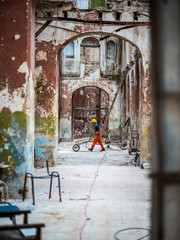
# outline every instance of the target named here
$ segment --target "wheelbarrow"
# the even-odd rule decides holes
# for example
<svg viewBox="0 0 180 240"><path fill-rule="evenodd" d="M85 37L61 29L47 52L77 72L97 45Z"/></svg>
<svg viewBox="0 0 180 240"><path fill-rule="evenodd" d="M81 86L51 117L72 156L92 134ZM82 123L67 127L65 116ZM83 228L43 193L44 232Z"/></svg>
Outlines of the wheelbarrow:
<svg viewBox="0 0 180 240"><path fill-rule="evenodd" d="M88 137L84 138L78 139L73 140L73 144L74 143L72 147L72 148L74 152L78 152L80 149L80 145L84 145L82 144L86 145L84 146L88 148L88 143L90 142L91 138L92 137Z"/></svg>

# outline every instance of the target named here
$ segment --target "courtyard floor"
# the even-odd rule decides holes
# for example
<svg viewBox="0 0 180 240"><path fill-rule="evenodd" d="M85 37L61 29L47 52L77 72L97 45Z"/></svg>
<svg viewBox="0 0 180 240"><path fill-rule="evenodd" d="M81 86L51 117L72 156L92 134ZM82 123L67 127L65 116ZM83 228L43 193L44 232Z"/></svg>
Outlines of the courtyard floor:
<svg viewBox="0 0 180 240"><path fill-rule="evenodd" d="M128 150L124 150L112 145L106 146L106 152L99 152L100 146L96 145L93 152L89 152L87 148L81 145L79 152L73 152L71 143L63 142L59 144L59 150L58 159L59 163L57 167L50 168L51 171L59 171L61 178L62 198L62 202L58 202L58 195L57 180L54 178L52 193L52 198L48 200L49 180L35 180L35 188L36 206L32 205L32 200L29 199L24 202L20 200L9 200L17 205L22 209L31 209L32 213L29 216L29 222L35 223L42 222L46 225L42 230L42 240L111 240L115 239L128 240L135 240L148 234L148 230L130 229L119 232L118 231L129 228L141 228L150 229L151 199L151 181L148 176L150 169L141 169L133 164L134 155L128 156ZM35 175L44 175L47 169L35 169ZM7 219L1 219L0 224L5 223L9 223ZM17 217L18 223L22 222L22 217ZM146 240L150 240L150 236L143 238Z"/></svg>

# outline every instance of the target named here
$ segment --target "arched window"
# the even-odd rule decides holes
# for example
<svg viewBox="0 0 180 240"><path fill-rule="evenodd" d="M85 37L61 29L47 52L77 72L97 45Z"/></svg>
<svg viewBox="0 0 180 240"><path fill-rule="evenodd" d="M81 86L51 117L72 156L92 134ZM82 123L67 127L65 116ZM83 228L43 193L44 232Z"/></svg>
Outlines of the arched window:
<svg viewBox="0 0 180 240"><path fill-rule="evenodd" d="M91 37L88 37L84 39L83 40L81 44L81 47L100 47L99 41L95 38Z"/></svg>
<svg viewBox="0 0 180 240"><path fill-rule="evenodd" d="M109 59L113 60L115 57L115 42L111 40L107 42L107 59Z"/></svg>
<svg viewBox="0 0 180 240"><path fill-rule="evenodd" d="M72 42L66 46L65 49L65 54L66 58L74 58L74 42Z"/></svg>
<svg viewBox="0 0 180 240"><path fill-rule="evenodd" d="M81 50L82 54L81 54L85 59L85 63L86 61L89 65L89 62L99 62L100 60L100 46L99 42L96 38L90 37L88 37L84 39L83 40L81 44Z"/></svg>

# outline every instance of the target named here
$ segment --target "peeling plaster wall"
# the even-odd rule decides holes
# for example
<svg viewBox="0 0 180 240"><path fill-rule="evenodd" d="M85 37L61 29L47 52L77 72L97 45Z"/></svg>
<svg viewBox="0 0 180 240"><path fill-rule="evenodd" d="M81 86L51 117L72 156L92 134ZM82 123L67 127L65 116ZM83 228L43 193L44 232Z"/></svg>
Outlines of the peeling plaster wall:
<svg viewBox="0 0 180 240"><path fill-rule="evenodd" d="M0 23L1 39L1 46L0 63L1 67L0 86L0 159L1 163L7 164L10 166L3 173L3 178L9 186L9 193L10 197L20 197L19 190L23 187L24 179L24 175L26 171L31 172L33 171L34 157L34 88L32 75L34 70L34 43L32 33L34 30L34 14L33 10L35 6L35 1L13 0L15 1L0 1L0 12L1 19Z"/></svg>
<svg viewBox="0 0 180 240"><path fill-rule="evenodd" d="M103 89L108 93L109 97L109 106L111 105L118 86L115 80L112 80L112 76L107 77L103 79L103 73L101 70L100 65L104 67L104 72L106 73L107 64L105 64L106 60L107 51L106 46L106 42L103 41L99 42L98 37L94 35L93 37L82 37L73 42L76 47L74 50L74 57L70 60L76 62L76 65L79 65L79 72L76 71L75 63L70 73L68 68L65 64L67 60L66 55L67 50L69 46L67 45L65 49L61 52L61 64L60 68L62 68L61 91L60 107L61 111L60 116L60 132L59 132L61 140L72 140L72 96L74 91L83 86L96 86ZM108 122L109 129L117 129L120 124L120 112L115 110L120 108L120 98L118 97L109 118L109 124ZM117 65L116 70L111 71L111 75L116 73L118 66L120 67L118 59L119 57L118 39L111 37L116 44L117 53L114 57L114 63ZM94 64L91 69L86 68L86 64L90 66L90 64ZM97 47L87 47L91 44L95 44L96 42ZM85 41L88 41L88 44L83 47L82 43ZM100 71L101 73L102 76L100 76ZM97 46L100 44L99 48Z"/></svg>
<svg viewBox="0 0 180 240"><path fill-rule="evenodd" d="M81 75L80 74L81 69L80 62L80 53L81 49L80 45L82 41L83 38L78 38L78 39L73 42L72 42L74 47L73 47L72 51L74 51L74 57L70 57L66 56L67 54L69 45L66 46L63 50L61 54L61 69L62 75L71 74L77 76Z"/></svg>
<svg viewBox="0 0 180 240"><path fill-rule="evenodd" d="M50 43L44 41L42 45L37 42L36 45L36 58L35 81L35 150L35 166L42 167L45 165L45 161L49 160L51 166L57 165L57 155L58 133L58 81L57 83L58 75L58 61L56 53L57 53L57 48Z"/></svg>
<svg viewBox="0 0 180 240"><path fill-rule="evenodd" d="M112 102L117 89L117 85L115 81L101 80L95 80L97 81L84 79L74 80L67 80L63 79L62 81L61 88L61 92L62 96L61 101L61 109L63 109L63 111L61 111L60 122L60 137L67 140L71 140L72 138L71 134L72 128L71 130L72 124L71 122L72 118L72 98L73 92L74 92L81 87L86 86L95 86L100 88L107 92L109 95L109 104L110 106ZM119 108L119 103L120 102L116 101L114 109L111 113L110 115L109 122L109 128L118 128L119 124L118 119L119 121L119 114L115 109Z"/></svg>
<svg viewBox="0 0 180 240"><path fill-rule="evenodd" d="M152 110L151 95L151 91L150 72L150 67L149 62L146 62L144 66L143 78L142 85L142 97L141 120L141 150L142 164L145 162L150 162L151 154L151 148L152 128Z"/></svg>
<svg viewBox="0 0 180 240"><path fill-rule="evenodd" d="M126 56L124 63L124 68L132 60L133 60L129 53L133 51L131 44L137 46L140 51L142 58L142 81L141 85L142 89L140 95L141 98L139 104L141 104L140 114L139 119L141 119L141 130L140 134L141 142L144 141L144 144L141 144L141 148L142 156L144 162L148 162L150 159L150 139L149 139L151 131L151 105L150 100L147 96L147 92L149 96L151 91L149 75L145 74L149 71L150 53L150 30L148 26L139 27L128 29L114 33L113 33L118 27L114 25L88 24L77 22L59 22L52 22L37 38L37 42L36 46L38 51L46 52L46 45L51 46L54 56L52 60L54 59L54 63L50 61L48 57L47 58L48 64L44 64L45 60L39 62L37 66L42 66L44 72L47 77L48 75L48 81L54 81L53 85L56 85L57 79L55 84L55 75L56 77L59 70L57 66L57 62L59 51L65 47L69 43L84 35L89 35L99 33L103 35L103 33L108 34L108 33L115 37L117 36L121 38L130 42L129 47L127 43L124 47L124 51ZM124 4L124 11L121 12L121 21L125 21L129 22L134 21L133 16L134 16L133 12L137 11L137 9L141 12L148 13L149 10L146 3L144 4L140 3L139 6L131 2L131 8ZM92 12L82 12L68 11L68 17L75 17L84 19L89 20L98 19L98 14L96 11ZM139 16L139 22L147 21L147 17ZM53 79L49 80L50 71L54 71L54 75ZM104 11L102 16L104 20L109 13ZM122 7L122 3L115 3L117 9ZM38 30L43 22L38 21L37 26ZM55 108L57 109L59 103L55 103ZM115 20L116 15L113 15L113 20ZM66 98L66 94L62 95ZM51 60L51 58L49 52L49 56ZM116 9L112 7L112 9ZM108 16L108 20L110 20Z"/></svg>

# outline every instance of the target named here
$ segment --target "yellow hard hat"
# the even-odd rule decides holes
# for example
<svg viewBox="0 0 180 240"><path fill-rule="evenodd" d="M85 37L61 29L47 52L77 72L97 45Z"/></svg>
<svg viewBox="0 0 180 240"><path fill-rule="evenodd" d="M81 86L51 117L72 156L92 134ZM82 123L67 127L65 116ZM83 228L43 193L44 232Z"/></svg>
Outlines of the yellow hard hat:
<svg viewBox="0 0 180 240"><path fill-rule="evenodd" d="M92 119L91 122L93 123L97 123L96 119Z"/></svg>

